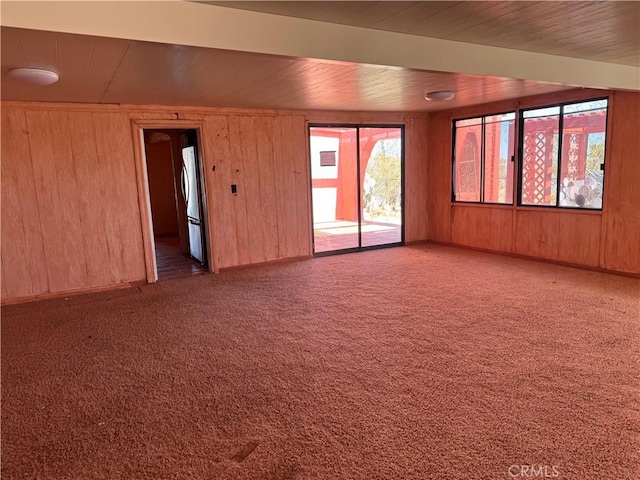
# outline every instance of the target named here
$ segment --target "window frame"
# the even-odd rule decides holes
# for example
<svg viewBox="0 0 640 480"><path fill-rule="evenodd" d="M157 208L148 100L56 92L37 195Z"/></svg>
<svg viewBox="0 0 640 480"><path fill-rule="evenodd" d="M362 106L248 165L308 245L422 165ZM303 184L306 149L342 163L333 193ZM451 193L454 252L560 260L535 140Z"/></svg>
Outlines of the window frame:
<svg viewBox="0 0 640 480"><path fill-rule="evenodd" d="M516 133L515 129L518 125L518 108L504 111L483 114L479 114L463 117L452 118L451 122L452 134L452 151L451 174L451 202L457 204L480 205L507 206L512 206L515 204L514 197L515 191L512 192L512 198L510 202L488 202L484 200L485 186L485 133L486 117L514 114L514 150L507 162L514 164L514 176L513 180L515 183L516 177L516 168L515 161L517 145ZM481 130L480 153L480 201L457 200L455 184L456 178L456 147L457 131L456 122L474 119L480 119ZM491 122L494 123L502 123L500 122Z"/></svg>
<svg viewBox="0 0 640 480"><path fill-rule="evenodd" d="M605 186L607 151L607 147L609 144L609 122L610 100L609 96L590 98L560 102L517 109L518 129L517 152L518 161L517 170L517 180L516 205L519 207L549 209L565 209L583 211L602 212L604 208L605 198ZM578 206L560 205L560 186L562 181L560 173L562 170L562 158L564 122L564 106L599 101L607 101L606 108L604 138L605 147L604 152L603 164L602 204L600 208L587 208ZM548 205L522 204L522 191L524 136L524 123L525 121L524 112L559 107L558 138L557 174L556 181L556 205Z"/></svg>

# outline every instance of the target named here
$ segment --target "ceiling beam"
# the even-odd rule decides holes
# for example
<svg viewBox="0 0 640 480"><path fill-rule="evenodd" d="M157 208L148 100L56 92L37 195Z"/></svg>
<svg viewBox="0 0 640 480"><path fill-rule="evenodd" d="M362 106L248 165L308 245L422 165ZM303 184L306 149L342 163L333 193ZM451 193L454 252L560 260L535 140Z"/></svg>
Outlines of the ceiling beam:
<svg viewBox="0 0 640 480"><path fill-rule="evenodd" d="M191 46L379 65L394 67L523 79L586 87L632 90L640 90L640 67L608 63L396 33L182 1L146 2L114 2L2 1L0 23L5 26Z"/></svg>

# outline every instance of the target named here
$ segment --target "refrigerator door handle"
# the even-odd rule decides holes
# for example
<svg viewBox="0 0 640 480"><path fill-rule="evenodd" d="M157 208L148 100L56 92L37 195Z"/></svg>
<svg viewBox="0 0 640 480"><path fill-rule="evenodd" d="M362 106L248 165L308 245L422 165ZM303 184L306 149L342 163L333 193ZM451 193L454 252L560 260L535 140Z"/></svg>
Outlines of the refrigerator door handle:
<svg viewBox="0 0 640 480"><path fill-rule="evenodd" d="M187 176L188 174L186 170L186 166L183 162L182 166L181 175L181 185L182 193L185 204L186 205L188 205L189 198L188 185L188 180Z"/></svg>

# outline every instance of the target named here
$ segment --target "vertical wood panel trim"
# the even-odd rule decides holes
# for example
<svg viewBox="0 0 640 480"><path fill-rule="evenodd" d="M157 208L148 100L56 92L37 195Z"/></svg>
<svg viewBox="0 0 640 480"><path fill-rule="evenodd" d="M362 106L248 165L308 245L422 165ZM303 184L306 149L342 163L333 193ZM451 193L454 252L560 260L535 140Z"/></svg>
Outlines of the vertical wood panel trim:
<svg viewBox="0 0 640 480"><path fill-rule="evenodd" d="M606 197L610 194L612 186L612 175L607 173L607 160L611 159L613 141L615 137L615 129L612 128L615 111L615 100L618 98L614 91L609 94L607 106L607 129L605 137L605 166L604 183L603 208L603 213L600 230L599 256L598 265L602 268L606 268L606 242L608 219L608 202Z"/></svg>
<svg viewBox="0 0 640 480"><path fill-rule="evenodd" d="M47 213L40 217L44 242L46 265L50 291L57 291L70 290L74 287L68 274L67 269L70 260L68 256L62 211L63 207L57 181L54 147L52 140L53 135L49 113L45 111L27 112L27 127L29 134L29 141L32 157L36 194L39 210Z"/></svg>
<svg viewBox="0 0 640 480"><path fill-rule="evenodd" d="M210 115L205 118L205 124L206 136L202 135L202 141L207 145L204 155L204 165L209 174L206 178L209 188L208 206L210 207L211 226L210 233L216 237L212 243L213 253L216 259L216 273L221 268L238 265L237 217L233 214L235 206L230 191L230 185L234 182L230 159L231 157L229 141L229 124L227 116L219 115Z"/></svg>
<svg viewBox="0 0 640 480"><path fill-rule="evenodd" d="M119 114L108 113L94 115L96 126L95 130L99 160L105 165L108 191L109 211L109 220L119 232L115 245L117 249L115 257L118 261L120 266L118 273L121 281L137 281L145 278L145 255L142 237L142 227L140 219L140 210L137 200L137 188L134 149L131 136L129 135L130 121L125 115Z"/></svg>
<svg viewBox="0 0 640 480"><path fill-rule="evenodd" d="M292 257L297 255L296 242L297 229L295 195L295 182L293 156L288 153L289 142L283 141L283 135L291 129L285 127L290 117L280 116L275 124L274 129L272 147L276 177L275 181L278 231L278 258Z"/></svg>
<svg viewBox="0 0 640 480"><path fill-rule="evenodd" d="M239 124L242 119L238 117L228 117L229 131L229 142L231 154L231 158L235 160L236 164L232 172L232 177L233 183L237 185L238 192L233 199L233 209L236 220L235 224L238 256L238 265L251 264L249 230L249 218L247 212L246 187L245 176L245 149L243 145L245 141L244 131Z"/></svg>
<svg viewBox="0 0 640 480"><path fill-rule="evenodd" d="M69 114L69 126L72 133L71 147L75 170L78 178L78 205L83 224L84 242L87 261L87 278L88 286L93 287L117 283L121 280L120 269L114 272L110 244L116 243L111 237L103 234L109 230L105 222L106 217L106 201L95 202L95 198L104 198L106 189L101 181L105 166L98 163L98 158L94 132L94 124L91 113L76 112Z"/></svg>
<svg viewBox="0 0 640 480"><path fill-rule="evenodd" d="M201 186L202 190L202 200L204 208L206 225L207 236L205 248L207 253L208 267L209 271L213 273L219 273L219 268L218 261L216 256L217 246L215 239L215 233L214 226L218 224L218 216L216 206L214 202L215 194L214 196L215 188L208 188L215 183L216 179L211 170L207 161L209 153L206 138L208 135L205 122L198 122L198 126L194 127L198 132L197 139L198 143L197 147L197 151L199 155L199 162L202 172Z"/></svg>
<svg viewBox="0 0 640 480"><path fill-rule="evenodd" d="M7 286L6 283L5 276L5 272L4 268L0 268L1 280L1 292L0 297L3 301L8 298Z"/></svg>
<svg viewBox="0 0 640 480"><path fill-rule="evenodd" d="M425 240L428 235L429 224L428 213L428 164L427 160L428 140L427 120L422 118L407 117L405 124L404 167L404 216L405 242L411 242Z"/></svg>
<svg viewBox="0 0 640 480"><path fill-rule="evenodd" d="M256 133L256 147L257 171L260 199L260 208L264 233L264 241L263 248L264 252L263 261L270 261L280 258L279 249L280 238L278 224L277 195L275 185L274 158L272 145L274 141L274 133L276 120L273 116L259 120L254 119L254 129Z"/></svg>
<svg viewBox="0 0 640 480"><path fill-rule="evenodd" d="M2 112L2 241L2 270L4 277L3 288L4 298L18 297L39 294L50 290L42 228L42 224L38 201L26 115L24 111L9 111ZM7 278L11 279L10 284L6 283Z"/></svg>
<svg viewBox="0 0 640 480"><path fill-rule="evenodd" d="M87 263L89 259L87 255L85 233L86 227L84 218L80 213L78 189L78 177L76 172L70 127L69 112L49 112L52 129L52 142L56 165L55 171L57 179L57 191L64 206L62 213L65 237L65 247L68 251L69 257L73 259L73 263L68 264L70 277L74 289L81 288L88 284L88 276Z"/></svg>
<svg viewBox="0 0 640 480"><path fill-rule="evenodd" d="M132 120L131 125L136 171L136 179L142 231L146 277L148 283L155 283L157 280L157 270L155 250L155 243L153 237L153 229L151 213L150 197L146 154L144 146L144 139L143 128L138 121Z"/></svg>
<svg viewBox="0 0 640 480"><path fill-rule="evenodd" d="M298 238L301 246L298 251L298 256L304 256L311 255L313 251L313 234L311 220L312 216L311 183L310 142L308 124L303 117L294 117L294 123L299 124L303 131L303 141L300 143L304 150L298 154L299 162L299 167L296 167L294 171L296 182L300 187L296 190L298 217L298 236L302 229L303 235ZM302 201L298 201L302 195Z"/></svg>

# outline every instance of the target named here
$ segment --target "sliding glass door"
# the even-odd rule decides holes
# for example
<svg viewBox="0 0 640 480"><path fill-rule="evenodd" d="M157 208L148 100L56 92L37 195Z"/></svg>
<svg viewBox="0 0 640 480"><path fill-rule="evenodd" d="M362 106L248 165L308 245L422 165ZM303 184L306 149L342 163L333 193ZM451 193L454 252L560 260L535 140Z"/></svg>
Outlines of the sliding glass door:
<svg viewBox="0 0 640 480"><path fill-rule="evenodd" d="M403 239L402 234L402 128L359 128L360 165L361 185L361 246L366 247L401 243Z"/></svg>
<svg viewBox="0 0 640 480"><path fill-rule="evenodd" d="M403 177L403 127L374 126L368 127L338 126L311 126L309 131L312 193L314 253L319 254L357 250L367 248L401 244L403 240Z"/></svg>

